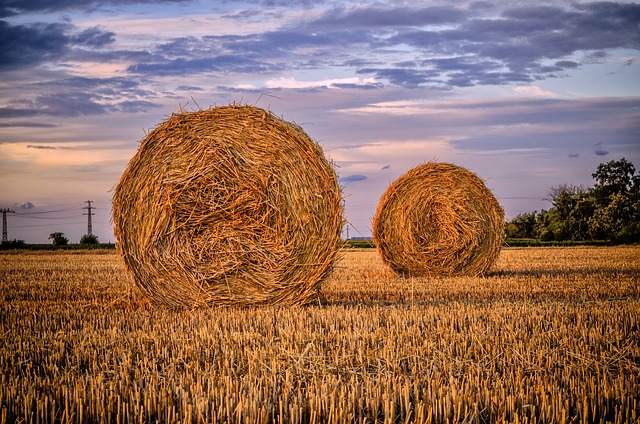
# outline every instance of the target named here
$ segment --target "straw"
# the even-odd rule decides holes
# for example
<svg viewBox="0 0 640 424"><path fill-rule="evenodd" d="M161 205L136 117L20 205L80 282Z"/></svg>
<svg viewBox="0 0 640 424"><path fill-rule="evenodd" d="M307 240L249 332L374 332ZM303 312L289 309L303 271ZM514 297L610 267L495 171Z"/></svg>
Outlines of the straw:
<svg viewBox="0 0 640 424"><path fill-rule="evenodd" d="M232 105L193 112L181 112L174 114L145 137L116 186L113 199L113 218L118 250L136 283L154 299L169 306L192 307L207 305L304 304L318 294L322 282L333 268L339 246L342 223L341 193L333 167L325 158L320 146L309 138L301 128L257 107Z"/></svg>
<svg viewBox="0 0 640 424"><path fill-rule="evenodd" d="M498 257L504 237L504 212L496 199L480 178L467 169L448 163L428 162L409 171L391 184L380 199L373 222L373 236L383 261L397 273L418 276L474 276L486 273Z"/></svg>

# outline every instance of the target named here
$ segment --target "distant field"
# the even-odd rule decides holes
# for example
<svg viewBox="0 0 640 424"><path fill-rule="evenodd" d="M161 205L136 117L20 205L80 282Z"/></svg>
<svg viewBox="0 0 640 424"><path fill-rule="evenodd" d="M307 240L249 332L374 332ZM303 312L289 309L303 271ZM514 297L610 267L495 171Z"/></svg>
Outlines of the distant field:
<svg viewBox="0 0 640 424"><path fill-rule="evenodd" d="M332 277L326 282L321 298L307 307L216 308L178 311L152 305L130 281L114 251L46 251L0 252L0 422L292 422L382 422L386 423L439 422L491 423L498 422L602 422L631 423L640 421L640 247L557 247L549 248L504 248L494 272L483 278L400 278L383 268L374 249L346 249Z"/></svg>

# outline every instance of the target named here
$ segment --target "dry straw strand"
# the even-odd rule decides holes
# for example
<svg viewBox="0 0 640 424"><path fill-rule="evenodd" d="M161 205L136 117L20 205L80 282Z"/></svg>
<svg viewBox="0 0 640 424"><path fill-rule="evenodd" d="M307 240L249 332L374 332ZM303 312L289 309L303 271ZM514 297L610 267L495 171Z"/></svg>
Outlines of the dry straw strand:
<svg viewBox="0 0 640 424"><path fill-rule="evenodd" d="M230 105L191 112L176 112L145 137L114 190L113 203L113 219L118 251L136 283L158 302L177 307L194 307L204 305L302 304L318 293L322 282L332 269L338 252L342 222L341 192L334 169L325 158L321 148L298 126L257 107L244 105Z"/></svg>
<svg viewBox="0 0 640 424"><path fill-rule="evenodd" d="M379 201L373 223L373 234L378 250L384 262L397 273L418 276L476 276L487 272L498 257L504 237L504 212L497 200L479 177L467 169L449 163L437 162L428 162L408 171L389 186Z"/></svg>

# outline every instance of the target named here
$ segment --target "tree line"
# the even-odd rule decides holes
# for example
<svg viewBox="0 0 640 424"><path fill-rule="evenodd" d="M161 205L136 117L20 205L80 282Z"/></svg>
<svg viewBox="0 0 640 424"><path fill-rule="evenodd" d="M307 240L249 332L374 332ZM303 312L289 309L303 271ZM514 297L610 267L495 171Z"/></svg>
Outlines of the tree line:
<svg viewBox="0 0 640 424"><path fill-rule="evenodd" d="M511 238L533 238L545 241L609 241L615 243L640 243L640 174L636 174L635 166L624 158L600 164L592 175L596 183L590 188L568 184L561 184L550 188L548 200L552 203L551 209L519 214L506 224L506 237Z"/></svg>

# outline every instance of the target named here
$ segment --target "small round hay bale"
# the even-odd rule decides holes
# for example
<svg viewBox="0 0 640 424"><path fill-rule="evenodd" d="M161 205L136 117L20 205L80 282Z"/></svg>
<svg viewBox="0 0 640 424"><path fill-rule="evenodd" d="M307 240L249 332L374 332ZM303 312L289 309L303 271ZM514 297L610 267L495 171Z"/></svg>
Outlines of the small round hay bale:
<svg viewBox="0 0 640 424"><path fill-rule="evenodd" d="M470 171L452 164L429 162L410 170L391 184L380 199L373 222L373 236L383 261L397 273L418 276L473 276L485 273L497 259L504 237L504 211L480 178Z"/></svg>
<svg viewBox="0 0 640 424"><path fill-rule="evenodd" d="M136 283L156 301L170 306L189 307L211 305L304 304L319 291L322 282L332 269L338 252L342 222L341 192L334 169L324 156L321 147L309 138L301 128L257 107L232 105L193 112L175 113L147 135L116 186L113 198L113 221L118 250Z"/></svg>

